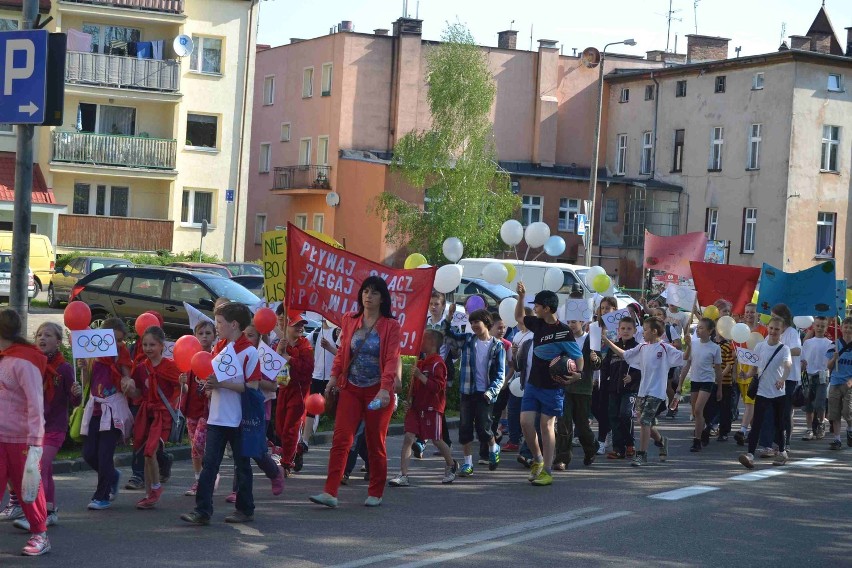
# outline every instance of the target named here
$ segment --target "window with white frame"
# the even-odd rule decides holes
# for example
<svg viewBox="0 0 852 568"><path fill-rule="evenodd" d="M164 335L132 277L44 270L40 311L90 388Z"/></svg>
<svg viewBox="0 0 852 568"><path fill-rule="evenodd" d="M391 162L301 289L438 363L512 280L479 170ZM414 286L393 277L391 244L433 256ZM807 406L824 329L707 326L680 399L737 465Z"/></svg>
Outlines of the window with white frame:
<svg viewBox="0 0 852 568"><path fill-rule="evenodd" d="M318 136L317 159L317 165L328 165L329 149L329 136Z"/></svg>
<svg viewBox="0 0 852 568"><path fill-rule="evenodd" d="M834 258L836 213L830 212L818 212L816 243L815 255L822 257Z"/></svg>
<svg viewBox="0 0 852 568"><path fill-rule="evenodd" d="M332 63L326 63L322 65L321 90L321 96L330 96L331 94L332 85L333 67Z"/></svg>
<svg viewBox="0 0 852 568"><path fill-rule="evenodd" d="M559 202L558 223L558 231L575 232L576 230L576 218L579 213L580 199L560 198Z"/></svg>
<svg viewBox="0 0 852 568"><path fill-rule="evenodd" d="M191 148L211 150L218 147L218 117L214 115L188 113L186 125L186 146Z"/></svg>
<svg viewBox="0 0 852 568"><path fill-rule="evenodd" d="M824 125L823 130L821 154L821 161L820 170L830 172L838 172L839 141L840 141L839 133L840 127L831 125Z"/></svg>
<svg viewBox="0 0 852 568"><path fill-rule="evenodd" d="M222 74L222 39L218 38L193 35L194 48L190 56L190 69L196 72L219 75Z"/></svg>
<svg viewBox="0 0 852 568"><path fill-rule="evenodd" d="M749 141L748 150L747 169L752 170L757 170L760 166L760 147L762 139L762 124L752 124L749 128Z"/></svg>
<svg viewBox="0 0 852 568"><path fill-rule="evenodd" d="M744 208L743 213L742 242L741 253L754 253L756 246L756 234L757 212L757 208Z"/></svg>
<svg viewBox="0 0 852 568"><path fill-rule="evenodd" d="M84 215L123 217L129 217L129 186L115 186L85 183L75 183L72 210L73 214Z"/></svg>
<svg viewBox="0 0 852 568"><path fill-rule="evenodd" d="M274 104L275 92L275 76L268 76L264 78L263 93L263 106L269 106Z"/></svg>
<svg viewBox="0 0 852 568"><path fill-rule="evenodd" d="M618 199L614 198L607 198L605 201L605 205L604 220L607 222L618 222L618 214L619 204Z"/></svg>
<svg viewBox="0 0 852 568"><path fill-rule="evenodd" d="M524 195L522 197L521 222L523 226L527 226L534 222L538 222L541 221L542 215L542 208L543 198L540 196Z"/></svg>
<svg viewBox="0 0 852 568"><path fill-rule="evenodd" d="M645 131L643 134L642 151L640 165L640 174L650 174L653 166L653 131Z"/></svg>
<svg viewBox="0 0 852 568"><path fill-rule="evenodd" d="M302 230L307 230L307 226L308 214L296 214L295 216L294 225L298 228Z"/></svg>
<svg viewBox="0 0 852 568"><path fill-rule="evenodd" d="M300 140L299 157L299 165L311 165L312 138L304 138Z"/></svg>
<svg viewBox="0 0 852 568"><path fill-rule="evenodd" d="M615 175L625 175L626 173L627 140L627 134L618 134L617 139L616 159L615 170Z"/></svg>
<svg viewBox="0 0 852 568"><path fill-rule="evenodd" d="M0 31L14 31L19 29L19 23L17 19L0 18Z"/></svg>
<svg viewBox="0 0 852 568"><path fill-rule="evenodd" d="M289 142L291 138L291 123L281 123L281 129L280 142Z"/></svg>
<svg viewBox="0 0 852 568"><path fill-rule="evenodd" d="M185 226L200 226L205 219L209 224L215 224L213 221L213 215L214 193L208 190L194 189L184 189L182 195L181 224Z"/></svg>
<svg viewBox="0 0 852 568"><path fill-rule="evenodd" d="M271 144L267 143L262 143L264 144L260 144L259 161L259 173L268 173L271 168Z"/></svg>
<svg viewBox="0 0 852 568"><path fill-rule="evenodd" d="M308 67L303 70L303 75L302 98L309 98L313 96L313 77L314 67Z"/></svg>
<svg viewBox="0 0 852 568"><path fill-rule="evenodd" d="M707 208L705 218L705 230L708 240L717 240L718 232L718 208Z"/></svg>
<svg viewBox="0 0 852 568"><path fill-rule="evenodd" d="M842 76L839 74L829 74L828 76L827 91L840 92L842 91Z"/></svg>
<svg viewBox="0 0 852 568"><path fill-rule="evenodd" d="M629 102L630 90L629 88L622 88L620 92L620 97L619 102L624 103Z"/></svg>
<svg viewBox="0 0 852 568"><path fill-rule="evenodd" d="M14 128L14 126L10 124L0 123L0 135L6 135L13 134L15 133Z"/></svg>
<svg viewBox="0 0 852 568"><path fill-rule="evenodd" d="M324 230L324 214L313 214L313 230L322 233Z"/></svg>
<svg viewBox="0 0 852 568"><path fill-rule="evenodd" d="M256 214L255 222L254 235L254 242L258 245L262 244L262 236L265 231L266 233L267 219L267 214Z"/></svg>
<svg viewBox="0 0 852 568"><path fill-rule="evenodd" d="M645 100L654 100L655 94L655 86L653 85L646 85L645 88Z"/></svg>
<svg viewBox="0 0 852 568"><path fill-rule="evenodd" d="M713 127L711 133L711 146L710 157L708 167L709 171L721 171L722 167L722 157L724 140L723 135L723 127Z"/></svg>
<svg viewBox="0 0 852 568"><path fill-rule="evenodd" d="M754 74L753 79L752 90L760 90L764 88L764 72L758 72Z"/></svg>

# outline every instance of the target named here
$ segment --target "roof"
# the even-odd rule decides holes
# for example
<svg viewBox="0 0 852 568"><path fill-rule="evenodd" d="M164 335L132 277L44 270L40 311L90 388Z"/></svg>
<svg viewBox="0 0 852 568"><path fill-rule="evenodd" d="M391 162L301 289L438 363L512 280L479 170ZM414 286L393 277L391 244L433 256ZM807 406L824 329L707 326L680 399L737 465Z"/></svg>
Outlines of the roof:
<svg viewBox="0 0 852 568"><path fill-rule="evenodd" d="M822 6L819 11L815 19L808 30L805 36L814 37L814 34L826 34L831 36L830 54L835 55L844 55L844 51L836 37L834 30L824 6Z"/></svg>
<svg viewBox="0 0 852 568"><path fill-rule="evenodd" d="M0 8L4 8L9 9L9 8L21 10L23 6L23 0L0 0ZM44 13L49 13L51 9L51 0L39 0L39 12Z"/></svg>
<svg viewBox="0 0 852 568"><path fill-rule="evenodd" d="M16 154L13 152L0 152L0 201L14 201L15 170ZM32 202L42 204L56 204L55 194L47 187L44 177L38 164L34 164L33 181Z"/></svg>
<svg viewBox="0 0 852 568"><path fill-rule="evenodd" d="M591 168L587 167L568 166L556 165L552 167L546 167L527 162L518 162L500 161L499 165L511 176L546 178L590 182ZM605 167L600 167L598 171L598 181L604 183L619 184L667 191L682 192L683 188L677 185L650 178L629 178L609 175Z"/></svg>

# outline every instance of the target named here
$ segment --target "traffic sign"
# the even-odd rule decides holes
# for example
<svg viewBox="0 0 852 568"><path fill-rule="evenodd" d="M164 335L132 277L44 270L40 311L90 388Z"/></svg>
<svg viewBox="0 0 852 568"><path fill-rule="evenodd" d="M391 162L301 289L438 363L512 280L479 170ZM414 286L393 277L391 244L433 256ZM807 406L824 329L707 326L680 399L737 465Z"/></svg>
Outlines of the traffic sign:
<svg viewBox="0 0 852 568"><path fill-rule="evenodd" d="M579 236L585 236L586 232L587 216L584 214L577 214L576 219L577 224L576 233Z"/></svg>
<svg viewBox="0 0 852 568"><path fill-rule="evenodd" d="M0 123L15 124L42 124L45 120L45 102L47 83L48 30L19 30L17 31L0 32L0 88Z"/></svg>
<svg viewBox="0 0 852 568"><path fill-rule="evenodd" d="M235 190L231 189L226 189L225 194L225 199L226 203L232 203L234 202L235 194Z"/></svg>

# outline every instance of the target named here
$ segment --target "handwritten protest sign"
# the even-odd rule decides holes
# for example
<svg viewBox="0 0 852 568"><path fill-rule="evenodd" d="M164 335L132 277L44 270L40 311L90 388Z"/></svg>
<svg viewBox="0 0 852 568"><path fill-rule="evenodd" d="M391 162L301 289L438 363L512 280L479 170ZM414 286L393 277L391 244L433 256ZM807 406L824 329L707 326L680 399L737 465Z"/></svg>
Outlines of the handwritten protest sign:
<svg viewBox="0 0 852 568"><path fill-rule="evenodd" d="M276 230L262 233L262 260L264 280L264 296L267 302L281 301L285 298L286 286L287 242L287 232L283 230Z"/></svg>

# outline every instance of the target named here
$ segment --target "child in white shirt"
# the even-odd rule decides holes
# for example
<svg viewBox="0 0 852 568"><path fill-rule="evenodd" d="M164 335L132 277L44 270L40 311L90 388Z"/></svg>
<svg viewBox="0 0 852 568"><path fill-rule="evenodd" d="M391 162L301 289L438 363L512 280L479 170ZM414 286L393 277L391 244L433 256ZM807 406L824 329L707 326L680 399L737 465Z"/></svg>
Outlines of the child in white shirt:
<svg viewBox="0 0 852 568"><path fill-rule="evenodd" d="M805 441L824 438L825 433L824 421L828 388L828 377L827 364L829 359L825 356L834 346L831 340L825 337L828 324L827 318L823 316L814 317L813 332L815 336L803 342L801 359L803 372L807 374L808 379L807 385L803 385L805 393L805 401L806 423L810 428L801 439Z"/></svg>

